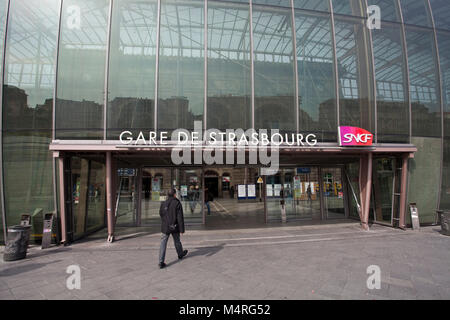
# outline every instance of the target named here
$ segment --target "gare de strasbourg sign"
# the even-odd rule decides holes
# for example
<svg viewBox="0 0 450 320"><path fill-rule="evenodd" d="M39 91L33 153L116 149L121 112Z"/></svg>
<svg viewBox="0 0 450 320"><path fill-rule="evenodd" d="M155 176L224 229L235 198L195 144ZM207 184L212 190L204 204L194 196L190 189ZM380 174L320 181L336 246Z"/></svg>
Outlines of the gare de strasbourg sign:
<svg viewBox="0 0 450 320"><path fill-rule="evenodd" d="M348 126L339 126L338 129L339 142L339 146L344 147L365 147L372 146L373 142L373 134L366 130L361 128ZM141 132L136 140L129 136L133 134L129 131L123 131L120 135L120 140L123 145L127 145L132 144L137 145L142 140L146 145L147 143L142 132ZM150 145L152 141L156 143L155 139L156 137L156 132L150 132ZM161 144L163 139L167 133L166 132L161 134ZM122 136L127 135L125 142ZM308 145L315 145L310 143L307 141ZM311 134L307 137L316 135Z"/></svg>

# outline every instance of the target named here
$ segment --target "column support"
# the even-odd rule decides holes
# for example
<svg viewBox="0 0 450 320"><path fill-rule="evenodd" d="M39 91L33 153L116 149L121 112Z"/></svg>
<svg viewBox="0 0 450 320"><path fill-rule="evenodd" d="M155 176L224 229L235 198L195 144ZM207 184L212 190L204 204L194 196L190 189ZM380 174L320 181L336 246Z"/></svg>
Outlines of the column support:
<svg viewBox="0 0 450 320"><path fill-rule="evenodd" d="M60 154L58 158L59 166L58 165L59 173L59 199L60 211L61 233L61 244L65 244L64 245L68 244L67 233L66 207L65 198L65 186L64 179L65 175L64 168L64 159Z"/></svg>
<svg viewBox="0 0 450 320"><path fill-rule="evenodd" d="M108 235L107 242L112 243L114 240L114 234L115 220L113 208L113 204L112 175L112 156L111 152L107 152L106 155L106 195L107 219Z"/></svg>
<svg viewBox="0 0 450 320"><path fill-rule="evenodd" d="M369 153L367 157L367 174L366 187L365 191L366 193L365 200L364 215L363 228L368 231L369 229L368 223L370 210L370 206L372 181L372 165L373 161L372 160L373 158L372 153Z"/></svg>

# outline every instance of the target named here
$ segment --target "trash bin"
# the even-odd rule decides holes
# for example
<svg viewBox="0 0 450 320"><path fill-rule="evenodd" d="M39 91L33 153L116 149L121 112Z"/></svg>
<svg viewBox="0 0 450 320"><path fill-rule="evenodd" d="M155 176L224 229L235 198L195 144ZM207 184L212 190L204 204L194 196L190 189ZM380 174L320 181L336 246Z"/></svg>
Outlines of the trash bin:
<svg viewBox="0 0 450 320"><path fill-rule="evenodd" d="M450 211L445 211L440 214L441 226L442 235L443 234L449 236L450 236Z"/></svg>
<svg viewBox="0 0 450 320"><path fill-rule="evenodd" d="M15 225L17 226L12 226L8 228L7 239L3 257L4 261L11 261L23 259L26 257L29 242L31 227L30 225L26 226Z"/></svg>

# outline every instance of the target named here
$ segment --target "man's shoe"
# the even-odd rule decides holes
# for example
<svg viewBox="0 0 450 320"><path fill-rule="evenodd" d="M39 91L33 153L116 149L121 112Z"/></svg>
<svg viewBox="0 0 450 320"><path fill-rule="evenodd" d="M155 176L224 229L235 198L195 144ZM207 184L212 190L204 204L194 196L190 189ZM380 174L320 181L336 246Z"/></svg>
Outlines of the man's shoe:
<svg viewBox="0 0 450 320"><path fill-rule="evenodd" d="M181 256L178 256L178 257L180 260L185 256L187 255L188 251L189 250L184 250Z"/></svg>
<svg viewBox="0 0 450 320"><path fill-rule="evenodd" d="M162 269L166 267L166 265L163 261L162 263L159 263L160 270L161 269Z"/></svg>

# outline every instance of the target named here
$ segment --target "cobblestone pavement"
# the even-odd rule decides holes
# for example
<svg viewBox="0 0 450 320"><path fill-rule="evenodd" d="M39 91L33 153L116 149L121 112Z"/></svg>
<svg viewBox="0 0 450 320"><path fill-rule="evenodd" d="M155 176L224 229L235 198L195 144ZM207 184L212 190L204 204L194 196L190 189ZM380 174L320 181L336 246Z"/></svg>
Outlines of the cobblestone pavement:
<svg viewBox="0 0 450 320"><path fill-rule="evenodd" d="M0 262L0 299L450 299L450 238L440 234L439 227L427 227L417 231L409 230L405 231L374 225L369 232L361 231L357 223L347 221L342 223L304 226L291 225L254 229L218 230L188 230L182 237L183 246L190 251L185 259L178 261L171 239L166 258L167 268L160 270L157 265L160 236L157 229L130 228L118 230L117 242L107 244L104 230L83 241L64 247L60 246L42 250L38 247L31 247L25 260L10 262ZM67 290L66 281L69 276L65 269L71 265L79 265L81 272L81 289ZM381 270L381 289L367 289L368 265L378 265Z"/></svg>

